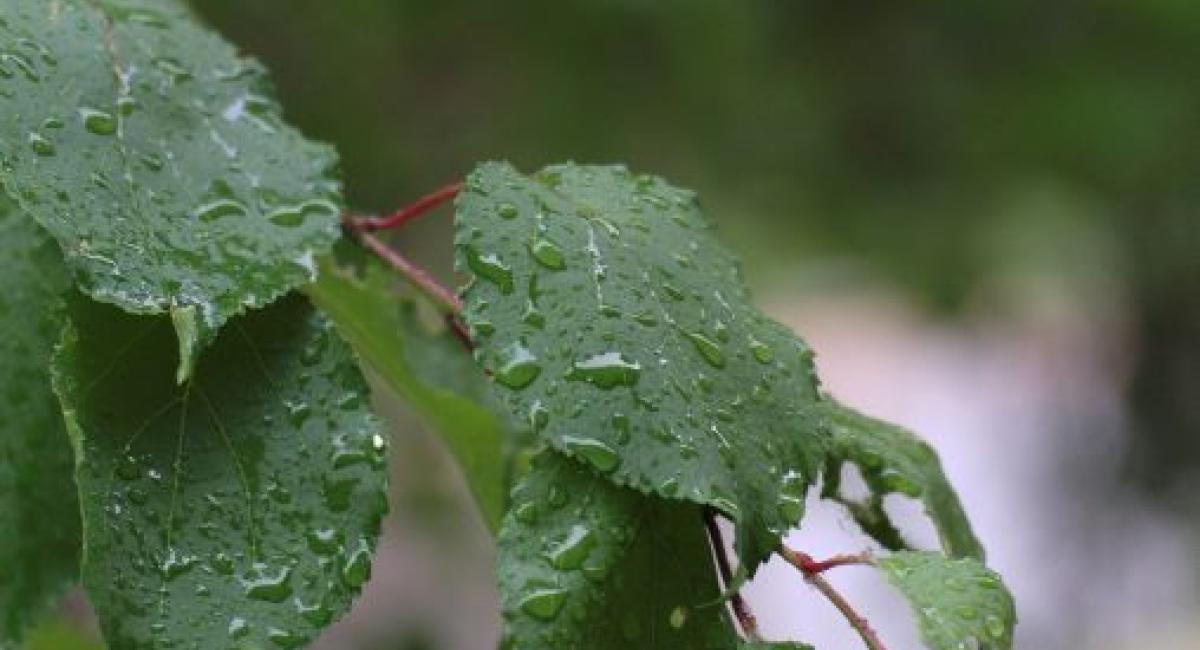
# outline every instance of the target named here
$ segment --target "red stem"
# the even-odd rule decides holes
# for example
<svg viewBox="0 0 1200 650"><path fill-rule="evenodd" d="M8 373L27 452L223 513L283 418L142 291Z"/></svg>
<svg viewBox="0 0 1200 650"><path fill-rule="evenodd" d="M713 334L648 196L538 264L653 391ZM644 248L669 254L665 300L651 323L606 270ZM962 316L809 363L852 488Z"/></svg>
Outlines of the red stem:
<svg viewBox="0 0 1200 650"><path fill-rule="evenodd" d="M463 307L462 301L456 293L443 286L426 271L413 263L399 253L377 238L365 232L357 232L359 241L369 250L402 275L430 298L437 303L450 314L459 314Z"/></svg>
<svg viewBox="0 0 1200 650"><path fill-rule="evenodd" d="M421 198L388 216L384 217L363 217L351 219L352 227L361 232L370 232L399 227L412 220L432 210L442 204L456 197L463 187L463 182L459 181L445 186Z"/></svg>

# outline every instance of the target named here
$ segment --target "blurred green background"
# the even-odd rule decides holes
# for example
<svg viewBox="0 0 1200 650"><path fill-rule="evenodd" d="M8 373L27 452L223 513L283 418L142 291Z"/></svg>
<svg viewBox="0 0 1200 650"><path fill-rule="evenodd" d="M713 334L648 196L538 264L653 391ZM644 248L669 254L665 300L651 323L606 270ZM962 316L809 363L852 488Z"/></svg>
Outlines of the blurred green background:
<svg viewBox="0 0 1200 650"><path fill-rule="evenodd" d="M1102 512L1117 493L1180 522L1200 522L1196 477L1200 468L1200 3L1186 0L844 2L677 0L573 0L501 2L478 0L194 0L197 10L227 37L272 69L288 118L312 136L338 145L350 204L363 212L385 212L464 174L480 159L509 159L528 171L557 161L622 162L695 189L745 263L748 276L761 295L798 297L885 287L928 318L952 327L997 309L997 277L1027 282L1014 301L1031 301L1043 285L1063 286L1074 305L1104 304L1103 317L1075 326L1081 338L1092 328L1118 332L1120 368L1112 372L1123 442L1099 478L1087 463L1063 463L1062 489L1097 492L1078 502ZM400 479L400 516L461 535L462 523L437 524L447 510L469 520L469 506L445 501L444 490L410 475ZM449 273L449 219L431 218L403 233L398 244L430 268ZM1032 621L1031 647L1105 647L1093 635L1043 633ZM441 647L420 629L364 647L401 648Z"/></svg>
<svg viewBox="0 0 1200 650"><path fill-rule="evenodd" d="M290 120L340 148L350 203L364 211L386 211L463 174L478 160L505 158L527 169L570 158L582 162L622 162L697 189L761 286L781 276L819 283L886 281L950 319L990 273L1013 266L1115 279L1113 292L1128 292L1136 365L1129 390L1137 431L1126 477L1181 506L1198 505L1178 490L1178 481L1200 464L1200 4L1186 0L855 2L640 0L564 0L523 2L360 0L194 0L198 10L228 37L271 67ZM424 227L414 237L429 265L446 267L445 224Z"/></svg>

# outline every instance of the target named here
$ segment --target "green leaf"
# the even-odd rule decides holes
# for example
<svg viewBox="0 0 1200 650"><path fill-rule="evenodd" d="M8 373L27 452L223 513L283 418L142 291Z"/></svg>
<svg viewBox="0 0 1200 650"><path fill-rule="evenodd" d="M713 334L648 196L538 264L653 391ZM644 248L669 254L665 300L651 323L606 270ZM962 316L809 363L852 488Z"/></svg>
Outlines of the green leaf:
<svg viewBox="0 0 1200 650"><path fill-rule="evenodd" d="M811 350L789 330L767 318L752 305L735 260L714 238L691 192L672 187L656 177L630 175L623 167L553 166L529 178L503 163L488 163L471 174L457 203L456 266L475 279L464 291L465 315L480 361L498 384L511 411L538 424L541 436L559 450L590 464L620 485L718 508L737 522L737 550L751 572L777 545L781 534L801 519L806 488L816 479L824 457L826 440Z"/></svg>
<svg viewBox="0 0 1200 650"><path fill-rule="evenodd" d="M666 500L614 485L581 464L550 450L536 456L531 470L514 491L514 507L505 518L499 537L499 580L505 626L505 648L524 650L571 648L575 650L732 649L737 639L724 604L715 604L720 596L699 507L686 502Z"/></svg>
<svg viewBox="0 0 1200 650"><path fill-rule="evenodd" d="M72 476L72 453L55 396L52 392L48 367L53 346L61 294L70 284L53 243L27 215L19 213L10 202L0 197L0 532L0 645L0 649L17 643L25 630L77 578L80 531L78 503Z"/></svg>
<svg viewBox="0 0 1200 650"><path fill-rule="evenodd" d="M983 560L985 555L983 547L973 532L965 511L943 472L938 456L930 445L906 429L865 415L830 400L830 419L833 435L824 488L824 496L846 503L862 528L891 550L901 550L909 548L883 509L883 497L893 493L920 499L939 534L944 552L953 557L972 557ZM839 495L841 466L853 462L859 469L871 493L865 503L852 502Z"/></svg>
<svg viewBox="0 0 1200 650"><path fill-rule="evenodd" d="M83 578L111 648L162 648L298 647L347 609L367 577L386 502L385 442L376 419L367 411L366 385L347 346L304 299L290 299L233 321L204 355L193 379L181 387L171 381L172 329L168 320L139 318L80 298L70 305L70 320L54 359L55 384L78 455L77 474L84 518Z"/></svg>
<svg viewBox="0 0 1200 650"><path fill-rule="evenodd" d="M918 619L922 638L932 650L958 650L962 648L975 647L991 650L1009 650L1012 646L1012 634L1016 619L1015 604L1000 577L974 558L950 559L938 553L924 552L900 552L878 560L879 566L887 577L909 600Z"/></svg>
<svg viewBox="0 0 1200 650"><path fill-rule="evenodd" d="M357 255L348 246L343 255L355 255L353 262L341 265L332 257L320 262L320 280L306 289L316 304L336 323L360 356L433 430L440 434L460 465L490 529L495 531L505 510L509 484L505 447L510 435L484 377L462 345L450 332L430 333L418 320L413 301L399 294L394 275L373 258Z"/></svg>
<svg viewBox="0 0 1200 650"><path fill-rule="evenodd" d="M338 236L340 192L332 173L336 156L330 148L309 142L282 121L263 68L199 24L181 1L167 0L0 0L0 115L0 180L9 194L57 239L82 289L95 298L138 314L174 313L180 324L183 375L199 349L227 319L249 307L262 307L314 275L313 256L326 250Z"/></svg>

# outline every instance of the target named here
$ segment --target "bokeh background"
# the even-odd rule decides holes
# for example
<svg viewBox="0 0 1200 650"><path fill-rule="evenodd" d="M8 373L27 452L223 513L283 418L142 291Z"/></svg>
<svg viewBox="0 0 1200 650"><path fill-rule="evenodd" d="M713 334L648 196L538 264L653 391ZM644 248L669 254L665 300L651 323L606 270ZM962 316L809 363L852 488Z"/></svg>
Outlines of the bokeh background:
<svg viewBox="0 0 1200 650"><path fill-rule="evenodd" d="M1200 5L1190 0L945 0L924 2L619 0L499 2L459 0L193 0L205 19L272 69L289 119L313 136L339 146L350 202L364 212L385 212L464 174L480 159L509 159L527 171L557 161L622 162L696 189L729 243L739 251L761 304L810 339L830 389L853 405L916 428L938 447L996 567L1007 578L1020 603L1019 649L1200 649L1200 236ZM394 507L373 581L359 606L318 644L330 650L493 649L499 624L491 567L491 541L462 490L462 481L433 438L412 421L396 430ZM804 638L826 649L859 647L842 620L789 570L771 564L747 591L768 635ZM895 649L917 647L905 606L867 572L848 568L833 579L861 603ZM817 507L792 542L819 554L866 547L837 510ZM396 244L429 267L449 277L450 223L445 212L402 233ZM42 630L38 647L64 647L69 629ZM915 535L929 535L912 504L899 501ZM67 617L86 620L86 605L76 600Z"/></svg>

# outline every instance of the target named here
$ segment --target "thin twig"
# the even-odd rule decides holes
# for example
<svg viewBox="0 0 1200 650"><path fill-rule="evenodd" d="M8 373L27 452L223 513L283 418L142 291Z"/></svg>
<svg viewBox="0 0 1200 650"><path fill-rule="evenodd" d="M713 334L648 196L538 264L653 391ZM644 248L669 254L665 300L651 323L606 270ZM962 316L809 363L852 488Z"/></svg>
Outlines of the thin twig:
<svg viewBox="0 0 1200 650"><path fill-rule="evenodd" d="M419 199L390 215L385 217L358 217L350 218L353 228L361 232L370 232L398 227L428 212L445 202L454 198L463 189L463 183L459 181L445 186Z"/></svg>
<svg viewBox="0 0 1200 650"><path fill-rule="evenodd" d="M358 231L356 234L360 242L369 250L403 276L430 299L436 303L446 312L452 314L459 314L463 307L462 301L456 293L442 285L426 271L410 261L378 238L366 232Z"/></svg>
<svg viewBox="0 0 1200 650"><path fill-rule="evenodd" d="M805 553L795 551L781 544L778 552L781 557L801 571L807 581L826 597L842 614L857 632L869 650L888 650L864 616L859 614L853 607L833 586L822 574L826 570L838 566L857 564L873 564L870 554L848 555L840 555L823 562L817 562Z"/></svg>
<svg viewBox="0 0 1200 650"><path fill-rule="evenodd" d="M731 564L727 555L724 541L716 520L715 511L710 508L706 508L703 516L711 545L722 579L724 590L732 589L733 579ZM730 604L739 624L747 638L752 641L761 641L757 627L757 622L747 603L738 591L734 591L730 597Z"/></svg>

